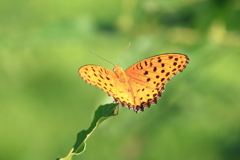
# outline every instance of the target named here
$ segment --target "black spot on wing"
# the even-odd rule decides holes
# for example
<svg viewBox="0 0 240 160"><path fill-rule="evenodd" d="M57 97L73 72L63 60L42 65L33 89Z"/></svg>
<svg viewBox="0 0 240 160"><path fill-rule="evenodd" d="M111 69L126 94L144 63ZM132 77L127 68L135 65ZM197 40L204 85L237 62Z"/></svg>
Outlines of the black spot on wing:
<svg viewBox="0 0 240 160"><path fill-rule="evenodd" d="M157 67L154 67L153 70L155 73L157 71Z"/></svg>
<svg viewBox="0 0 240 160"><path fill-rule="evenodd" d="M147 75L148 73L148 71L146 71L145 70L144 75Z"/></svg>

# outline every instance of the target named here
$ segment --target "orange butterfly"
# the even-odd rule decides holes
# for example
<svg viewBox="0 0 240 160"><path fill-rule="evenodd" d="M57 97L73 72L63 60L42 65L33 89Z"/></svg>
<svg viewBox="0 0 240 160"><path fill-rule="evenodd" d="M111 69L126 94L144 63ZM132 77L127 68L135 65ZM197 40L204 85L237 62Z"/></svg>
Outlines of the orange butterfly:
<svg viewBox="0 0 240 160"><path fill-rule="evenodd" d="M168 53L150 57L138 62L130 67L124 71L120 66L116 65L114 67L114 72L108 69L100 66L94 65L87 65L83 66L79 69L79 73L83 80L90 84L98 87L107 93L107 94L115 99L115 101L120 102L122 106L126 106L130 109L132 108L135 112L144 111L144 107L149 107L153 104L157 104L157 100L161 95L165 88L164 89L165 83L169 81L171 77L178 73L183 71L188 63L189 59L186 55L175 53Z"/></svg>

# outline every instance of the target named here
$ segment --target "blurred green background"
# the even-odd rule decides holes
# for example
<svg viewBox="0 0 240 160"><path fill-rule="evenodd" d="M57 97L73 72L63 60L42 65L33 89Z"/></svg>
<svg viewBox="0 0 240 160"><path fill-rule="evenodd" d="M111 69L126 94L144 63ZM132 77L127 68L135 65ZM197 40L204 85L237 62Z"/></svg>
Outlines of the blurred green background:
<svg viewBox="0 0 240 160"><path fill-rule="evenodd" d="M87 141L87 151L74 159L123 160L140 160L151 159L174 160L240 160L240 83L239 79L240 67L240 0L168 0L117 0L113 1L105 0L71 1L43 0L1 1L0 10L0 160L49 160L65 156L70 150L75 141L77 132L89 128L94 112L99 105L112 102L112 98L108 97L103 91L84 82L78 75L78 68L87 64L96 64L112 69L112 65L100 59L89 52L91 50L117 65L127 47L127 43L131 41L131 45L125 57L121 61L121 65L124 69L138 61L151 56L163 53L182 53L190 56L190 63L184 71L176 76L168 83L161 99L149 109L137 114L130 110L121 107L119 115L109 119L99 126Z"/></svg>

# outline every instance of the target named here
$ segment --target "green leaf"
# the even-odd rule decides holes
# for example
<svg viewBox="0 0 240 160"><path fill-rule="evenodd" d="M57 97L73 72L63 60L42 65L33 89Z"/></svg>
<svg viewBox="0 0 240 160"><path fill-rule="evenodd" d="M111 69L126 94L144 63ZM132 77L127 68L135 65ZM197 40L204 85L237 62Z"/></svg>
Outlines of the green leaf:
<svg viewBox="0 0 240 160"><path fill-rule="evenodd" d="M73 156L75 156L81 154L86 148L86 141L87 139L96 128L96 127L109 117L117 115L119 110L119 104L117 103L112 103L110 104L102 105L98 107L98 108L95 112L93 120L89 129L85 130L83 130L77 134L77 139L73 147L67 156L63 158L59 158L56 160L72 160Z"/></svg>

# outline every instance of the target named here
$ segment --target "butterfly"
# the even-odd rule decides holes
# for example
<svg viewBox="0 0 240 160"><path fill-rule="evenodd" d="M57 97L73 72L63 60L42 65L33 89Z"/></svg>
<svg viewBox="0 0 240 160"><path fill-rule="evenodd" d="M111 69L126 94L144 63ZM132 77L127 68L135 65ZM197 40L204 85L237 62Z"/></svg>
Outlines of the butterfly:
<svg viewBox="0 0 240 160"><path fill-rule="evenodd" d="M189 63L189 59L187 55L176 53L166 53L147 58L136 63L128 68L124 71L119 65L115 65L113 71L101 66L93 65L86 65L81 67L78 72L81 78L89 84L93 85L98 87L104 91L116 101L122 104L122 106L126 106L130 109L132 109L136 112L140 111L144 111L144 107L149 107L153 104L157 104L158 98L162 96L162 93L165 89L165 84L169 81L171 77L178 73L183 71L187 67L185 66Z"/></svg>

